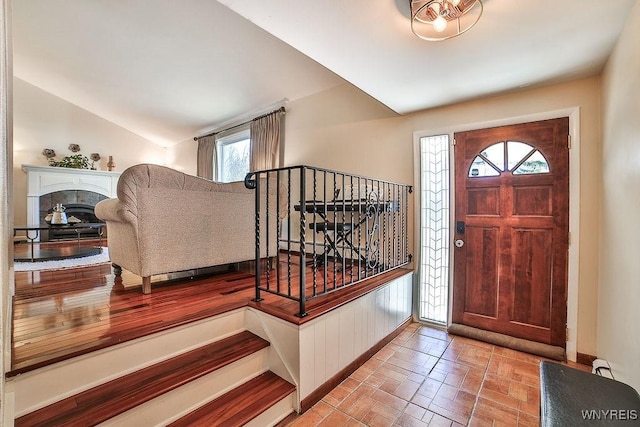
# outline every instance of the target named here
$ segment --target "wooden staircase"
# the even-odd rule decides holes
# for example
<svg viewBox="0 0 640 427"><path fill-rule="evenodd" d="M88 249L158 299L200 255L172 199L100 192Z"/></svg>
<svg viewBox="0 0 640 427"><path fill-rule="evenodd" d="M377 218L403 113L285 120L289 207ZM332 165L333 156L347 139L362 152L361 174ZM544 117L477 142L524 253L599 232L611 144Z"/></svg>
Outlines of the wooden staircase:
<svg viewBox="0 0 640 427"><path fill-rule="evenodd" d="M15 426L75 426L106 425L121 426L138 425L142 426L163 425L185 426L202 425L251 425L262 426L275 424L293 411L295 387L269 370L268 362L270 346L269 342L246 330L242 330L142 367L133 367L121 375L67 396L62 392L62 398L49 396L41 400L53 402L19 415L15 420ZM145 350L145 342L135 343L133 353ZM34 371L28 379L32 385L37 382L38 371ZM20 398L21 387L16 384L16 399ZM45 373L43 387L52 378ZM166 337L169 343L176 332L170 332ZM193 334L187 327L180 333ZM122 357L130 357L131 348ZM64 375L64 369L54 376ZM19 375L14 381L21 381ZM239 322L231 319L231 324Z"/></svg>

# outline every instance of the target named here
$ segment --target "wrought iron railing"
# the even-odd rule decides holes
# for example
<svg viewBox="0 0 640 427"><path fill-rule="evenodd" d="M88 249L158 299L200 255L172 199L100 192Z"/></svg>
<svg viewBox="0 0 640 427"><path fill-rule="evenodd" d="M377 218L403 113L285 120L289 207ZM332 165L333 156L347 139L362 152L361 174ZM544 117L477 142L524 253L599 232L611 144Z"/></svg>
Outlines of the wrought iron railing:
<svg viewBox="0 0 640 427"><path fill-rule="evenodd" d="M262 291L299 302L299 318L306 315L306 301L330 293L407 264L411 262L408 237L408 202L412 186L309 166L294 166L250 173L245 177L245 187L255 189L255 247L256 269L255 300L260 301ZM261 259L267 259L271 262L261 264Z"/></svg>

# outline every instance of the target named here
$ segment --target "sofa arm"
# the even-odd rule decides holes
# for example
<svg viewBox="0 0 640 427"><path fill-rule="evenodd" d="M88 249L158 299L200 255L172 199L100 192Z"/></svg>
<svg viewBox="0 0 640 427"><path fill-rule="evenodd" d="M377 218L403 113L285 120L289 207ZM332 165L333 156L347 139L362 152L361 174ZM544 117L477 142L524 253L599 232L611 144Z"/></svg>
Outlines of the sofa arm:
<svg viewBox="0 0 640 427"><path fill-rule="evenodd" d="M96 204L95 209L95 213L96 217L106 222L137 223L137 217L118 199L105 199Z"/></svg>

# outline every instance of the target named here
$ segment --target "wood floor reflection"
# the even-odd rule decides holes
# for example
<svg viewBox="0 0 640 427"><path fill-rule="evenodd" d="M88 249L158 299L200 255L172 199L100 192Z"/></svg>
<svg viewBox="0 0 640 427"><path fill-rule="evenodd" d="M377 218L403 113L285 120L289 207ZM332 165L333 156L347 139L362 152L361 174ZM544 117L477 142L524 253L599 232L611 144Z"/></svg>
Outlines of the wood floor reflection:
<svg viewBox="0 0 640 427"><path fill-rule="evenodd" d="M409 271L399 269L370 279L342 291L312 300L306 305L309 316L302 318L296 316L299 310L297 302L263 293L264 301L257 303L250 301L255 296L254 275L247 271L226 271L193 278L188 275L178 278L174 275L153 276L152 281L152 293L148 295L141 294L141 278L124 270L121 278L114 275L109 263L97 266L51 271L15 273L16 292L13 307L13 346L10 376L113 345L249 305L294 323L304 323ZM312 270L307 266L307 285L310 290L314 285ZM293 281L299 276L295 269L290 273Z"/></svg>
<svg viewBox="0 0 640 427"><path fill-rule="evenodd" d="M12 368L9 375L14 375L40 366L146 335L247 305L253 291L253 275L245 272L232 272L194 279L171 280L168 276L153 277L154 289L152 295L143 295L140 290L141 278L125 271L121 279L114 276L110 265L106 265L47 272L16 272L16 294L14 298Z"/></svg>

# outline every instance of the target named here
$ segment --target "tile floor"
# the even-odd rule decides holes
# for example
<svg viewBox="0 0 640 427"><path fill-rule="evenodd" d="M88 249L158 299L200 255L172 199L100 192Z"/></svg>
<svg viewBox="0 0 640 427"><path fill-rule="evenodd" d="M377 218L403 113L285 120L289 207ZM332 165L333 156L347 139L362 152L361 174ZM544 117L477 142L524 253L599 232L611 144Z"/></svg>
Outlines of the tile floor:
<svg viewBox="0 0 640 427"><path fill-rule="evenodd" d="M290 421L286 426L407 426L539 426L539 369L540 357L453 335L417 323L413 323L307 412ZM571 363L574 367L590 370L588 366Z"/></svg>

